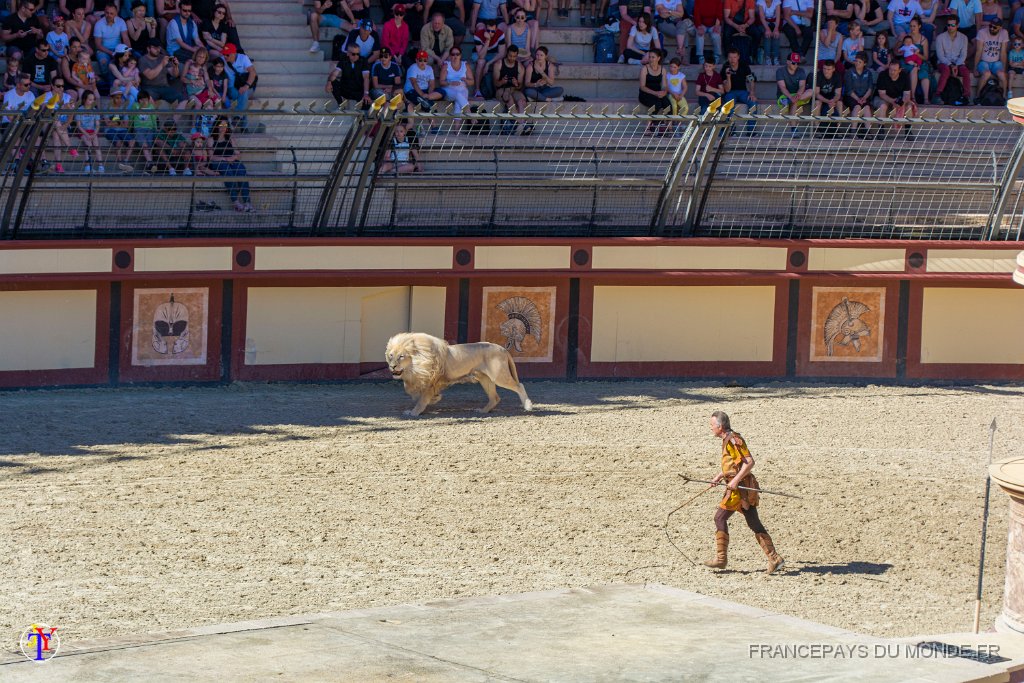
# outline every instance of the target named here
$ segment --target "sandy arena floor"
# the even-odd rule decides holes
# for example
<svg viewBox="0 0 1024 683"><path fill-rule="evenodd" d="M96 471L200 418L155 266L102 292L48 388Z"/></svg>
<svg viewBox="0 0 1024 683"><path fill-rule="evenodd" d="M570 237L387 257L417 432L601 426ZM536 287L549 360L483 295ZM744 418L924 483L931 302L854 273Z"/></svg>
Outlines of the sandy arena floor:
<svg viewBox="0 0 1024 683"><path fill-rule="evenodd" d="M478 386L457 386L421 420L399 417L409 403L398 383L355 385L238 385L229 387L38 391L0 394L0 529L1 631L10 634L36 620L59 626L65 639L94 638L272 616L597 584L654 581L883 637L970 630L973 613L989 424L997 416L996 459L1012 456L1024 439L1024 389L1014 387L910 388L770 384L747 388L665 382L531 383L527 386L539 410L526 415L508 392L496 415L484 418L470 411L485 401ZM709 479L716 471L720 445L706 428L709 413L724 408L752 446L762 487L801 494L804 500L765 496L760 513L786 559L789 572L766 578L762 554L741 519L733 519L730 570L718 573L694 566L669 544L663 530L667 513L701 488L683 483L677 472ZM689 557L700 562L712 551L715 494L710 492L671 518L672 537ZM990 625L1001 608L1007 497L993 491L983 624Z"/></svg>

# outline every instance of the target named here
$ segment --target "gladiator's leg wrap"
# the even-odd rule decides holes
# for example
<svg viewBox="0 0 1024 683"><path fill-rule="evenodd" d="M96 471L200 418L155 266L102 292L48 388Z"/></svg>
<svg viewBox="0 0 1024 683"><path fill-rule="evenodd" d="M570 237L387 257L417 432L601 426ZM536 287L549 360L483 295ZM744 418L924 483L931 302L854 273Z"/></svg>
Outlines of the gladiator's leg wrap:
<svg viewBox="0 0 1024 683"><path fill-rule="evenodd" d="M767 574L771 574L784 565L784 560L776 551L772 540L769 534L765 532L755 534L756 539L767 557L768 563Z"/></svg>
<svg viewBox="0 0 1024 683"><path fill-rule="evenodd" d="M728 533L721 531L717 531L715 539L716 541L716 555L714 559L706 561L704 564L709 567L717 569L724 569L727 564L727 552L729 541L729 537Z"/></svg>

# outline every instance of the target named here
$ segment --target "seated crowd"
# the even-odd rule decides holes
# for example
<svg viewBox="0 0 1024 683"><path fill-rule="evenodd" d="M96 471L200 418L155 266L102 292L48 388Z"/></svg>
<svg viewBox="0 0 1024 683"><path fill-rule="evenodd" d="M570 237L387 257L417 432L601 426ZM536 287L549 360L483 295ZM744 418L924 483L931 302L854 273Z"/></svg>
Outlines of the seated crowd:
<svg viewBox="0 0 1024 683"><path fill-rule="evenodd" d="M241 49L228 4L222 0L132 0L130 5L111 0L98 12L93 0L62 0L50 16L33 0L13 0L13 12L2 20L0 38L6 48L3 107L8 112L42 108L60 109L42 163L50 170L48 155L53 157L52 172L64 173L63 156L85 154L84 173L105 173L104 151L123 173L133 172L141 160L143 173L238 175L245 174L230 140L232 126L243 132L249 126L245 112L257 83L256 67ZM231 193L238 211L251 210L247 189ZM165 102L171 112L157 114L159 101Z"/></svg>
<svg viewBox="0 0 1024 683"><path fill-rule="evenodd" d="M590 3L580 0L580 23L618 33L618 62L640 66L638 100L642 104L681 113L689 112L688 95L702 108L719 95L749 107L757 104L755 65L776 66L777 104L792 111L839 111L898 116L923 104L999 106L1012 96L1010 75L1024 73L1024 0L1015 0L1009 8L994 0L824 0L820 32L815 42L816 0L617 0ZM314 52L319 49L319 27L334 26L350 32L338 43L337 66L332 70L325 90L336 98L368 103L373 98L403 92L410 107L450 100L459 112L474 99L498 99L511 110L523 111L528 101L559 101L564 90L556 84L559 63L542 44L540 0L428 0L424 2L381 0L385 20L379 32L370 18L368 0L316 0L310 18ZM691 92L683 68L693 62L702 65ZM548 0L547 17L553 5L560 16L568 16L568 0ZM673 39L674 55L669 59L668 37Z"/></svg>

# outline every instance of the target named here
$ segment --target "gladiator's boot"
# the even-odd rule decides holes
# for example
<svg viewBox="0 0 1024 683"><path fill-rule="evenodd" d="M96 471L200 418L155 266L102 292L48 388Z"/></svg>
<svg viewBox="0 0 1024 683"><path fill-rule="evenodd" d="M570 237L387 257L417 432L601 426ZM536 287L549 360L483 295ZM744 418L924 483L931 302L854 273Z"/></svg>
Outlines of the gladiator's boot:
<svg viewBox="0 0 1024 683"><path fill-rule="evenodd" d="M715 558L704 562L706 566L717 569L724 569L727 564L727 552L729 540L729 536L727 532L717 531L715 539L716 541L716 554Z"/></svg>
<svg viewBox="0 0 1024 683"><path fill-rule="evenodd" d="M784 565L784 560L776 551L769 533L758 533L754 535L766 556L768 561L768 567L766 571L769 575Z"/></svg>

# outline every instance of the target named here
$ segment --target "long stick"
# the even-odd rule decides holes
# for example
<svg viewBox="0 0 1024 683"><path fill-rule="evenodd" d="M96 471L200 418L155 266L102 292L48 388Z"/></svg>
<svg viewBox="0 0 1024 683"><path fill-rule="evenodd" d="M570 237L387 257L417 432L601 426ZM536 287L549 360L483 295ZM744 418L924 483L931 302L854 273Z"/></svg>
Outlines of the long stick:
<svg viewBox="0 0 1024 683"><path fill-rule="evenodd" d="M985 554L990 497L991 479L986 468L986 482L980 556L974 618L974 634L979 633ZM994 442L994 435L998 426L995 417L990 426L989 465L991 467Z"/></svg>
<svg viewBox="0 0 1024 683"><path fill-rule="evenodd" d="M798 499L802 499L802 497L792 494L781 492L761 489L741 486L737 486L738 489L753 491L760 493L783 496ZM726 485L722 482L714 482L707 480L694 479L682 474L677 474L687 482L692 482L710 484L711 486Z"/></svg>
<svg viewBox="0 0 1024 683"><path fill-rule="evenodd" d="M669 523L671 516L694 501L715 486L712 484L668 513L665 524L664 529L665 534L671 545L688 561L693 565L697 567L697 563L684 553L673 540L669 532Z"/></svg>

